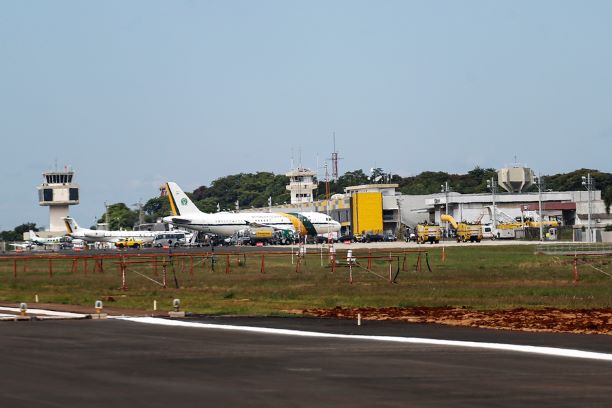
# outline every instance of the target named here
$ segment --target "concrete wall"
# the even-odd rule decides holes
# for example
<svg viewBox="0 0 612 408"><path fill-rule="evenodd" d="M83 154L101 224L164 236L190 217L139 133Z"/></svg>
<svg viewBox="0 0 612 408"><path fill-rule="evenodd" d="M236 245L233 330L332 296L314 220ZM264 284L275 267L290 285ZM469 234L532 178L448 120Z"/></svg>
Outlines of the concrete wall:
<svg viewBox="0 0 612 408"><path fill-rule="evenodd" d="M418 224L429 220L429 212L421 212L417 211L425 208L425 199L432 197L429 195L403 195L397 196L401 217L401 223L412 227Z"/></svg>

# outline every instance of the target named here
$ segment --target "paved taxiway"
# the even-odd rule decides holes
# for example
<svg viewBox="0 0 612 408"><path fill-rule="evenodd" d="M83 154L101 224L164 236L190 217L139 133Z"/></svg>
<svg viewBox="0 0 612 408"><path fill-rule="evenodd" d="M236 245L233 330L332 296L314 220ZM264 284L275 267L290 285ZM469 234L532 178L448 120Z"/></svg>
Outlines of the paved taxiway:
<svg viewBox="0 0 612 408"><path fill-rule="evenodd" d="M416 344L397 344L379 341L301 337L197 328L167 327L112 319L105 321L82 320L17 322L0 322L0 346L2 350L0 406L15 407L95 407L292 406L454 406L539 406L610 406L612 362L501 351ZM390 322L366 322L358 328L354 321L301 318L194 318L186 321L270 327L347 334L401 336L551 346L612 354L612 342L609 336L509 332Z"/></svg>
<svg viewBox="0 0 612 408"><path fill-rule="evenodd" d="M453 240L446 240L436 244L419 244L412 242L397 241L389 242L359 243L337 243L333 246L340 251L351 249L352 250L366 249L379 250L400 249L413 250L417 249L428 250L440 249L444 247L458 247L475 248L483 246L532 245L554 245L555 241L544 242L509 240L484 240L479 243L458 243ZM97 249L82 251L65 250L51 251L40 249L29 251L11 251L0 253L0 257L5 256L26 256L56 254L71 256L109 255L128 254L155 254L180 253L198 254L211 252L211 246L203 246L201 247L183 247L167 249L155 248L123 249ZM298 251L299 246L253 246L247 245L245 246L215 246L213 251L217 254L258 252L285 252ZM319 253L322 248L327 251L327 246L318 244L306 244L308 253Z"/></svg>

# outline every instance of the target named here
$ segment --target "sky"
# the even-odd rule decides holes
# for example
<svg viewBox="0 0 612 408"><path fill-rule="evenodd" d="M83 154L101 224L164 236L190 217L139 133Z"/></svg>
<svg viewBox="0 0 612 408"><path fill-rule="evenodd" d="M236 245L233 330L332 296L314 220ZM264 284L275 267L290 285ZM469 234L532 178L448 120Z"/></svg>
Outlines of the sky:
<svg viewBox="0 0 612 408"><path fill-rule="evenodd" d="M80 203L69 212L85 226L104 213L104 202L133 204L157 196L164 181L175 181L188 192L225 175L262 171L286 173L293 162L320 171L333 151L335 138L340 172L377 167L405 177L429 170L463 174L477 166L500 168L517 161L545 175L588 168L612 172L612 1L467 1L252 0L184 1L1 1L0 6L0 131L2 140L0 230L10 230L26 221L48 226L48 208L39 206L36 186L42 182L42 171L71 166L80 185Z"/></svg>

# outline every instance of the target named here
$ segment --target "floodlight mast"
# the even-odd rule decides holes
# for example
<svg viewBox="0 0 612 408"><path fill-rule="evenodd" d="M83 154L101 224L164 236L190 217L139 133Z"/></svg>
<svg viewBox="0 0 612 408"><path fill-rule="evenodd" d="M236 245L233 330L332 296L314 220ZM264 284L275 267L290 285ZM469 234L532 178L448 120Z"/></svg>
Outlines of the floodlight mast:
<svg viewBox="0 0 612 408"><path fill-rule="evenodd" d="M487 181L487 187L491 190L492 194L492 223L494 231L497 227L496 208L496 189L497 191L495 177L491 177L491 179Z"/></svg>
<svg viewBox="0 0 612 408"><path fill-rule="evenodd" d="M542 206L542 193L541 188L542 186L541 175L542 174L538 173L538 177L536 177L536 184L538 188L538 201L539 223L539 229L540 241L543 241L544 234L543 233L543 227Z"/></svg>
<svg viewBox="0 0 612 408"><path fill-rule="evenodd" d="M449 216L449 207L448 198L450 189L448 181L446 181L445 184L441 184L441 192L445 193L445 214ZM446 225L446 237L449 237L449 224L447 220Z"/></svg>
<svg viewBox="0 0 612 408"><path fill-rule="evenodd" d="M591 222L592 216L592 200L591 195L593 184L593 179L589 172L586 177L582 175L582 185L587 189L588 199L588 211L587 232L588 236L587 242L593 242Z"/></svg>

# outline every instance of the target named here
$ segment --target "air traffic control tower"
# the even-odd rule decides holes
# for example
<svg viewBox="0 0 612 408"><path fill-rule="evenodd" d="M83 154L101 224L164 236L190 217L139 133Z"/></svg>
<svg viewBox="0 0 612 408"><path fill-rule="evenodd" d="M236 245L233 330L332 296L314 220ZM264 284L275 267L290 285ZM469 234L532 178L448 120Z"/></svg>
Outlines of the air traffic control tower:
<svg viewBox="0 0 612 408"><path fill-rule="evenodd" d="M62 218L68 216L69 206L79 204L79 185L73 182L74 172L66 166L63 171L50 171L43 173L44 182L37 187L39 195L39 204L42 206L49 206L49 212L50 216L49 227L49 232L66 232L66 228Z"/></svg>

